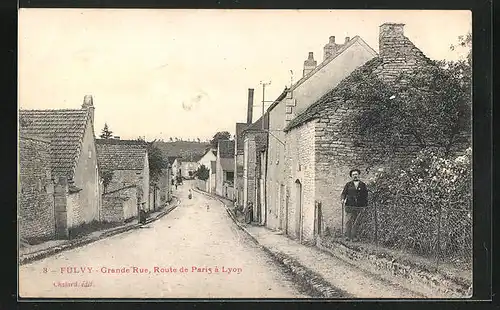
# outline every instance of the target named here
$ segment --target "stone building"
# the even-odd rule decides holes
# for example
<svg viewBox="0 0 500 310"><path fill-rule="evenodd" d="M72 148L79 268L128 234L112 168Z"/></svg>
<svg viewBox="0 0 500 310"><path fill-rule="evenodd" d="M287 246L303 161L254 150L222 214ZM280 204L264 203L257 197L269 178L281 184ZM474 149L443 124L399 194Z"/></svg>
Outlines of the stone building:
<svg viewBox="0 0 500 310"><path fill-rule="evenodd" d="M51 239L56 237L54 199L54 184L52 180L51 165L50 140L37 137L23 135L19 137L19 171L18 218L20 238L24 239L28 241L35 240Z"/></svg>
<svg viewBox="0 0 500 310"><path fill-rule="evenodd" d="M269 132L274 135L269 135L267 153L267 177L266 181L267 201L267 217L266 226L273 229L287 230L286 209L289 205L288 200L291 188L287 187L288 181L285 175L287 167L285 161L285 135L284 128L293 118L301 113L353 71L377 55L378 54L358 36L351 39L346 37L344 44L337 44L333 35L324 48L324 60L317 66L313 54L309 53L308 57L304 64L303 77L286 90L268 109L269 117Z"/></svg>
<svg viewBox="0 0 500 310"><path fill-rule="evenodd" d="M81 109L39 110L19 110L21 136L30 136L39 137L50 142L50 159L51 177L54 181L54 194L53 192L56 237L65 238L69 237L71 230L84 224L99 220L100 216L101 192L100 182L96 151L94 129L94 109L92 96L85 96L83 105ZM25 148L20 150L20 158L25 157ZM22 171L26 167L20 167ZM27 210L33 210L30 206ZM22 189L25 184L21 184ZM26 210L23 206L22 210Z"/></svg>
<svg viewBox="0 0 500 310"><path fill-rule="evenodd" d="M242 131L242 135L244 143L243 178L243 205L247 206L251 203L253 207L253 217L254 221L260 224L265 224L266 220L266 205L265 200L266 194L265 185L267 156L266 153L268 138L268 125L269 115L266 113L254 123L250 125Z"/></svg>
<svg viewBox="0 0 500 310"><path fill-rule="evenodd" d="M243 177L244 145L243 132L246 128L252 124L253 118L254 93L254 89L248 89L247 116L247 123L236 123L235 140L235 180L234 184L236 197L236 202L238 206L244 206L243 198L244 184Z"/></svg>
<svg viewBox="0 0 500 310"><path fill-rule="evenodd" d="M149 202L150 190L149 165L147 151L147 145L144 141L130 140L106 139L97 139L97 150L99 167L105 181L103 195L102 220L111 222L124 221L137 216L140 206L146 211L155 209Z"/></svg>
<svg viewBox="0 0 500 310"><path fill-rule="evenodd" d="M232 140L221 140L218 144L217 155L216 162L215 191L217 195L225 197L234 195L234 152L235 142Z"/></svg>
<svg viewBox="0 0 500 310"><path fill-rule="evenodd" d="M417 67L432 65L430 60L404 35L402 24L386 23L380 26L379 43L379 56L373 58L357 69L340 83L332 86L329 91L290 122L285 129L286 135L286 153L285 157L286 177L286 185L289 190L289 205L286 226L290 236L308 242L314 242L316 234L327 227L334 232L340 231L342 211L340 196L343 186L349 179L349 171L355 166L363 171L363 179L368 177L366 169L369 165L361 158L368 158L364 155L376 156L365 145L357 143L353 137L343 134L341 130L342 121L349 118L354 109L360 109L358 103L344 98L342 90L356 88L357 83L371 79L377 78L390 83L402 71L411 73ZM409 138L406 152L412 152L414 144ZM316 209L321 205L321 213Z"/></svg>

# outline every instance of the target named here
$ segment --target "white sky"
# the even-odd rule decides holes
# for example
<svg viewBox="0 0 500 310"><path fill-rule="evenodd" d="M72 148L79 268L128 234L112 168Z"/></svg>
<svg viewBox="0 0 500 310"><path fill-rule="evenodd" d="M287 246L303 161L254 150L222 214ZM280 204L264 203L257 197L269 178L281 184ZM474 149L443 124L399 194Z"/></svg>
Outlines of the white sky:
<svg viewBox="0 0 500 310"><path fill-rule="evenodd" d="M281 10L188 10L19 9L19 107L25 109L39 109L80 108L85 94L94 95L96 136L107 122L114 134L124 139L133 139L143 135L148 139L176 137L209 139L218 131L226 130L234 134L235 122L246 122L247 88L255 88L254 104L259 105L262 98L262 88L259 84L261 80L273 82L266 89L266 100L274 100L290 82L292 69L295 82L301 77L303 62L311 50L319 64L323 59L323 47L328 41L329 36L334 35L338 43L343 43L346 36L353 37L358 35L378 52L378 26L385 22L405 22L405 35L431 59L456 59L461 56L448 48L457 42L457 37L471 31L471 11L437 11ZM261 107L254 107L254 122L261 114Z"/></svg>

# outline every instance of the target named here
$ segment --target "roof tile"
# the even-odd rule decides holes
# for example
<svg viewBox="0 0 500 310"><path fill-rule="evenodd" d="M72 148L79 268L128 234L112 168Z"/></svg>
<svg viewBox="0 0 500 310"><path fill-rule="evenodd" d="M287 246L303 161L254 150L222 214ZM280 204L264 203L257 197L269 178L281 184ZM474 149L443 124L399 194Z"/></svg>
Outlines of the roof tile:
<svg viewBox="0 0 500 310"><path fill-rule="evenodd" d="M82 109L63 109L59 110L19 110L19 120L20 134L38 136L50 140L51 146L51 162L52 172L54 176L65 176L72 180L77 161L77 159L89 118L88 110Z"/></svg>

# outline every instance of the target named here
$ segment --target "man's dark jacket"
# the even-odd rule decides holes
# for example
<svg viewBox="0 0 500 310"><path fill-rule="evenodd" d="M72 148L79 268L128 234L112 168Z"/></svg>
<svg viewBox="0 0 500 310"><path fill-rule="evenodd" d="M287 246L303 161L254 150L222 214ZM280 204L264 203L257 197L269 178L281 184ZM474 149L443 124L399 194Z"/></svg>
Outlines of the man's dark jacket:
<svg viewBox="0 0 500 310"><path fill-rule="evenodd" d="M368 191L365 183L359 180L358 188L355 188L354 181L349 181L345 186L341 195L342 200L346 199L345 206L358 207L366 207L368 202Z"/></svg>

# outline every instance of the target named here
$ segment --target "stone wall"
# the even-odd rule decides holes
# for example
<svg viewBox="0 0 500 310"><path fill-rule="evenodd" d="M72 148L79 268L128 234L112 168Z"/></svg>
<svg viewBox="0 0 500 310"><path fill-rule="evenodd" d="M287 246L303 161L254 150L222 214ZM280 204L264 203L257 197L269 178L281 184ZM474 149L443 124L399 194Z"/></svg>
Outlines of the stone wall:
<svg viewBox="0 0 500 310"><path fill-rule="evenodd" d="M138 213L137 204L137 188L134 186L129 186L122 189L107 193L103 195L103 204L101 217L103 221L108 222L121 222L125 220L130 218L137 217Z"/></svg>
<svg viewBox="0 0 500 310"><path fill-rule="evenodd" d="M315 170L316 161L315 154L315 122L310 122L289 132L286 139L286 158L285 165L287 168L287 177L286 185L290 190L288 217L288 234L294 238L299 238L300 228L302 224L302 241L310 242L314 240L315 183L316 179Z"/></svg>
<svg viewBox="0 0 500 310"><path fill-rule="evenodd" d="M42 139L25 137L21 137L19 141L19 159L20 169L19 173L20 183L19 206L18 212L19 224L19 230L21 238L29 239L44 238L51 238L55 237L55 232L54 195L53 197L54 186L52 180L50 164L50 142Z"/></svg>

